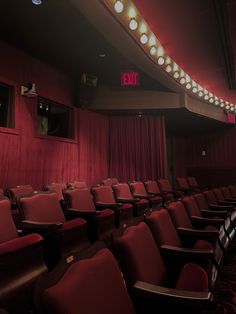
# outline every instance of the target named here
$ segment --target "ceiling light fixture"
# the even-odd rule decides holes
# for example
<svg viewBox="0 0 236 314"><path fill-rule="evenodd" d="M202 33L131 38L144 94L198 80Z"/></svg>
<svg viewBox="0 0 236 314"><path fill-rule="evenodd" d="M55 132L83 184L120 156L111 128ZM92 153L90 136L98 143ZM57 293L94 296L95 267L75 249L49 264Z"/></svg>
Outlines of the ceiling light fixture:
<svg viewBox="0 0 236 314"><path fill-rule="evenodd" d="M138 27L138 23L135 18L131 18L129 25L129 28L133 31L137 29Z"/></svg>
<svg viewBox="0 0 236 314"><path fill-rule="evenodd" d="M150 49L150 53L153 57L157 52L157 50L156 46L152 46Z"/></svg>
<svg viewBox="0 0 236 314"><path fill-rule="evenodd" d="M143 33L140 38L140 42L144 45L147 44L148 40L148 36L144 33Z"/></svg>
<svg viewBox="0 0 236 314"><path fill-rule="evenodd" d="M42 0L32 0L32 3L35 5L41 5L42 4Z"/></svg>
<svg viewBox="0 0 236 314"><path fill-rule="evenodd" d="M118 12L118 14L123 12L124 8L124 4L120 1L116 1L114 5L114 9L117 14Z"/></svg>
<svg viewBox="0 0 236 314"><path fill-rule="evenodd" d="M162 65L166 62L165 61L164 57L160 56L160 58L159 56L157 61L159 65Z"/></svg>

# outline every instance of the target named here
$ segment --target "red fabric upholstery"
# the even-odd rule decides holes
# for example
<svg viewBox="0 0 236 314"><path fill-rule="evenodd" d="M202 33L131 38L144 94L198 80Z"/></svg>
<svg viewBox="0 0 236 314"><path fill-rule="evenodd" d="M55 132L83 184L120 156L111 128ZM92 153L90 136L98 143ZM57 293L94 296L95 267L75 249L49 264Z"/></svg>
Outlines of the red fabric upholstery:
<svg viewBox="0 0 236 314"><path fill-rule="evenodd" d="M236 186L234 185L230 185L229 188L230 192L232 196L236 197Z"/></svg>
<svg viewBox="0 0 236 314"><path fill-rule="evenodd" d="M76 188L78 189L70 190L66 190L64 193L66 200L68 204L68 207L73 208L78 210L89 211L96 211L95 206L93 202L92 197L89 190L86 188L80 189Z"/></svg>
<svg viewBox="0 0 236 314"><path fill-rule="evenodd" d="M2 188L0 188L0 195L3 196L4 194L4 192Z"/></svg>
<svg viewBox="0 0 236 314"><path fill-rule="evenodd" d="M202 217L202 215L196 201L193 196L187 196L189 197L184 197L182 200L183 203L190 217L193 216Z"/></svg>
<svg viewBox="0 0 236 314"><path fill-rule="evenodd" d="M93 188L93 190L94 198L95 202L103 202L105 203L116 204L116 201L114 196L113 193L111 186L100 186Z"/></svg>
<svg viewBox="0 0 236 314"><path fill-rule="evenodd" d="M64 199L62 191L66 188L66 184L64 183L51 183L45 186L46 190L52 191L52 190L57 192L59 201Z"/></svg>
<svg viewBox="0 0 236 314"><path fill-rule="evenodd" d="M181 227L187 228L191 228L192 229L193 227L191 223L190 219L182 202L178 201L179 202L171 203L167 208L173 222L176 228Z"/></svg>
<svg viewBox="0 0 236 314"><path fill-rule="evenodd" d="M178 182L178 187L181 189L189 189L190 187L186 179L184 178L176 178L177 184Z"/></svg>
<svg viewBox="0 0 236 314"><path fill-rule="evenodd" d="M224 201L225 200L224 196L219 188L216 188L212 189L212 191L213 192L215 196L218 201Z"/></svg>
<svg viewBox="0 0 236 314"><path fill-rule="evenodd" d="M116 178L109 178L102 180L102 184L105 186L112 186L119 183L118 179Z"/></svg>
<svg viewBox="0 0 236 314"><path fill-rule="evenodd" d="M209 242L204 240L197 240L193 247L195 249L203 250L205 249L210 250L208 249L214 250L214 249L213 245Z"/></svg>
<svg viewBox="0 0 236 314"><path fill-rule="evenodd" d="M232 196L228 187L222 187L221 189L222 195L223 193L224 198L232 198Z"/></svg>
<svg viewBox="0 0 236 314"><path fill-rule="evenodd" d="M206 272L203 268L196 264L192 263L189 263L185 264L180 274L178 281L176 285L176 288L182 290L188 290L192 291L207 292L208 290L208 276Z"/></svg>
<svg viewBox="0 0 236 314"><path fill-rule="evenodd" d="M33 187L30 185L20 185L12 188L10 188L7 190L9 193L9 197L10 195L11 202L15 203L16 202L16 198L18 195L25 194L29 194L33 193Z"/></svg>
<svg viewBox="0 0 236 314"><path fill-rule="evenodd" d="M145 223L140 223L139 225L133 226L126 229L124 233L121 237L117 239L118 248L120 253L122 268L128 280L131 285L138 280L146 282L157 285L162 285L167 283L167 275L164 264L163 262L156 244L151 232L148 227Z"/></svg>
<svg viewBox="0 0 236 314"><path fill-rule="evenodd" d="M158 185L156 181L147 181L143 184L145 184L146 189L148 193L152 193L157 194L155 193L160 193L160 190Z"/></svg>
<svg viewBox="0 0 236 314"><path fill-rule="evenodd" d="M208 203L209 204L216 204L218 203L216 198L213 192L211 191L204 191L203 193L205 196Z"/></svg>
<svg viewBox="0 0 236 314"><path fill-rule="evenodd" d="M187 177L187 180L191 188L197 188L198 186L198 184L195 177Z"/></svg>
<svg viewBox="0 0 236 314"><path fill-rule="evenodd" d="M197 203L199 208L202 209L204 209L209 210L209 206L207 201L206 200L205 195L202 193L196 193L198 194L194 194L193 196Z"/></svg>
<svg viewBox="0 0 236 314"><path fill-rule="evenodd" d="M58 230L61 232L63 232L74 229L79 228L85 225L86 223L87 225L86 220L85 220L81 218L76 218L78 219L74 219L69 221L64 222L63 226Z"/></svg>
<svg viewBox="0 0 236 314"><path fill-rule="evenodd" d="M114 216L114 212L110 209L105 209L99 212L98 213L98 217L102 218Z"/></svg>
<svg viewBox="0 0 236 314"><path fill-rule="evenodd" d="M6 198L2 198L4 199L0 199L0 243L13 239L18 237L17 231L14 223L13 220L10 207L10 201Z"/></svg>
<svg viewBox="0 0 236 314"><path fill-rule="evenodd" d="M33 196L27 197L21 197L20 199L20 203L22 210L23 210L25 219L28 220L43 222L65 222L65 218L60 206L57 193L50 193L44 192L46 193L42 193L31 195Z"/></svg>
<svg viewBox="0 0 236 314"><path fill-rule="evenodd" d="M168 180L166 179L159 179L158 182L159 186L161 191L166 192L171 192L172 190L172 188Z"/></svg>
<svg viewBox="0 0 236 314"><path fill-rule="evenodd" d="M67 187L70 188L87 188L87 186L86 182L82 181L70 181L69 183L68 181Z"/></svg>
<svg viewBox="0 0 236 314"><path fill-rule="evenodd" d="M130 185L131 189L134 195L135 194L139 194L144 196L148 196L148 192L147 194L145 187L143 183L139 181L135 182L131 182Z"/></svg>
<svg viewBox="0 0 236 314"><path fill-rule="evenodd" d="M170 245L174 246L181 247L181 243L178 235L169 215L167 210L165 209L160 209L159 211L155 211L153 212L148 216L146 216L146 222L151 230L157 244L160 245Z"/></svg>
<svg viewBox="0 0 236 314"><path fill-rule="evenodd" d="M130 190L129 185L126 183L120 183L118 184L113 186L113 188L116 198L123 198L132 199L133 197Z"/></svg>
<svg viewBox="0 0 236 314"><path fill-rule="evenodd" d="M106 249L101 249L94 257L84 260L79 261L71 266L60 280L53 286L45 290L43 296L43 301L51 314L95 314L93 313L102 314L135 314L135 312L127 291L120 271L115 260L110 251Z"/></svg>
<svg viewBox="0 0 236 314"><path fill-rule="evenodd" d="M33 245L43 240L43 238L39 235L35 233L31 234L30 234L23 237L12 239L3 243L0 244L0 256L8 254L21 250L25 248Z"/></svg>

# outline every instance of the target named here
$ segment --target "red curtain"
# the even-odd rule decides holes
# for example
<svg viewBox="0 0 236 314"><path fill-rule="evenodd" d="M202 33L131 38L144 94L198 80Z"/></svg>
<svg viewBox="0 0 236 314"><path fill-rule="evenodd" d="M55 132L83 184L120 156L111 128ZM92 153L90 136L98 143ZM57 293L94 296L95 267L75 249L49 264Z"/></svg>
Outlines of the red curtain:
<svg viewBox="0 0 236 314"><path fill-rule="evenodd" d="M110 117L110 152L109 169L110 175L118 178L123 181L132 180L141 180L163 178L167 177L166 139L165 134L164 118L159 116L148 116L136 117L131 116L129 117Z"/></svg>
<svg viewBox="0 0 236 314"><path fill-rule="evenodd" d="M108 176L108 159L109 143L108 139L109 129L108 119L106 116L98 114L84 110L79 110L78 132L79 152L79 179L86 181L89 185L93 185L99 182Z"/></svg>

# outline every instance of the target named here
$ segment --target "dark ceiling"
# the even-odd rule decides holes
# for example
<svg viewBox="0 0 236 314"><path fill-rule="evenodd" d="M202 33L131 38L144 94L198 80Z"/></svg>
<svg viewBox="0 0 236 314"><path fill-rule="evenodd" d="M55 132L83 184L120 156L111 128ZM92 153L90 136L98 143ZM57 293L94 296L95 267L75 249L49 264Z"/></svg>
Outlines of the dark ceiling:
<svg viewBox="0 0 236 314"><path fill-rule="evenodd" d="M59 69L79 82L82 73L87 73L98 76L99 85L109 85L115 88L120 88L120 70L138 70L134 65L107 42L104 38L68 0L44 0L41 6L33 6L30 0L7 0L1 1L0 14L0 38L16 46L37 58ZM215 40L213 32L214 25L209 26L209 14L206 8L212 0L183 1L159 0L134 1L140 8L143 14L150 19L151 26L155 27L168 52L188 71L192 72L194 77L201 83L212 78L216 75L215 87L222 83L227 86L224 76L225 72L221 56L212 53L219 50L219 39ZM174 130L180 133L187 132L197 132L225 127L225 124L213 120L205 119L188 112L179 110L175 112L169 110L161 112L165 114L167 127L170 132ZM140 89L149 89L163 91L169 91L162 84L152 79L146 74L140 71L141 77L141 84ZM178 6L182 7L187 3L194 3L199 9L201 14L197 16L197 11L193 5L188 4L184 13L176 9ZM155 23L156 17L169 13L168 20L160 17L160 24ZM195 31L191 34L190 26L197 22L197 26L192 27ZM211 36L212 44L206 41ZM235 32L233 25L230 31ZM105 54L103 58L98 55ZM196 19L200 16L199 22ZM208 52L205 56L206 48ZM217 81L219 76L221 80Z"/></svg>

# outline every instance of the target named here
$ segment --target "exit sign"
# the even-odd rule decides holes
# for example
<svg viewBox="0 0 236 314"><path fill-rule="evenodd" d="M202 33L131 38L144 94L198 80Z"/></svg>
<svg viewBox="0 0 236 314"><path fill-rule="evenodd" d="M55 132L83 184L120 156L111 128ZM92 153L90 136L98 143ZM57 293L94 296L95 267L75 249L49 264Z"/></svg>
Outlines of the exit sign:
<svg viewBox="0 0 236 314"><path fill-rule="evenodd" d="M139 86L140 84L140 77L138 72L130 71L126 72L121 72L121 86Z"/></svg>

